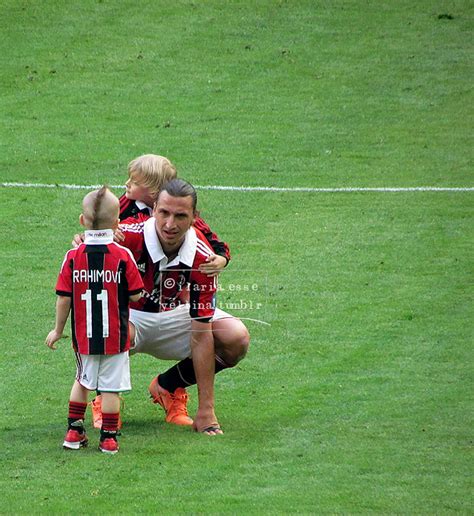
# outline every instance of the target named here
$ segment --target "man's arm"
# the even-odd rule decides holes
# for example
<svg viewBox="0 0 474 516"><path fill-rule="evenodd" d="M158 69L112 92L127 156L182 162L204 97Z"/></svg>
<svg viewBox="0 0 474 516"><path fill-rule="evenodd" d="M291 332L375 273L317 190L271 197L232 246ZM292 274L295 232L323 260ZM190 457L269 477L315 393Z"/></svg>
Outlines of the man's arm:
<svg viewBox="0 0 474 516"><path fill-rule="evenodd" d="M45 344L52 349L56 349L55 343L61 338L63 333L64 327L68 318L71 306L71 297L59 295L57 299L56 308L56 324L54 329L50 331L45 341Z"/></svg>
<svg viewBox="0 0 474 516"><path fill-rule="evenodd" d="M205 237L211 246L215 254L223 257L226 261L224 268L231 259L230 250L228 244L220 239L212 230L206 222L200 217L196 217L193 223L194 228L199 230Z"/></svg>
<svg viewBox="0 0 474 516"><path fill-rule="evenodd" d="M193 425L194 429L199 432L203 432L212 427L218 428L218 423L214 407L214 391L215 357L214 342L211 323L192 320L191 327L192 331L191 342L191 348L193 364L198 388L198 410ZM212 434L223 433L219 430L210 430L206 433Z"/></svg>

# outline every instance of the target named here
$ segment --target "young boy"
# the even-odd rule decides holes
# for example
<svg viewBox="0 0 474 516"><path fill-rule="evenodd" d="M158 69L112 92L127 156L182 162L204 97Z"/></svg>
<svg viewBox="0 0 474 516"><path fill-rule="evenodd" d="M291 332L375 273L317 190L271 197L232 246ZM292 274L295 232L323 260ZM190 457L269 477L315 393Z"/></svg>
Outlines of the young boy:
<svg viewBox="0 0 474 516"><path fill-rule="evenodd" d="M84 427L84 421L88 392L98 389L102 394L103 419L101 429L99 449L105 453L113 454L118 452L117 433L120 409L119 392L131 390L128 350L130 346L128 322L129 300L136 301L140 298L143 287L143 282L132 255L127 249L113 242L113 232L119 225L119 199L104 186L99 190L91 192L84 197L80 222L86 229L84 242L76 248L68 251L63 262L56 286L57 299L55 328L47 335L46 344L52 349L56 349L55 344L61 337L72 306L71 319L72 341L77 363L77 375L70 394L68 428L63 444L63 448L75 450L87 445L88 441Z"/></svg>

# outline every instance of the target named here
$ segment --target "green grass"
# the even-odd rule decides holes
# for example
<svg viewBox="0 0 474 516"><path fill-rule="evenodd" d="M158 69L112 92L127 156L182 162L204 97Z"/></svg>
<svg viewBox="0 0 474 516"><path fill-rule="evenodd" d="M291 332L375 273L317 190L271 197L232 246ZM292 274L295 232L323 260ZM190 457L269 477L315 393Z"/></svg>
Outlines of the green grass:
<svg viewBox="0 0 474 516"><path fill-rule="evenodd" d="M331 194L198 191L203 216L230 244L234 259L221 278L220 302L262 302L262 310L242 310L241 315L270 323L271 327L248 320L253 342L248 356L237 368L216 377L217 412L226 434L212 440L165 424L162 413L146 397L149 380L170 364L143 355L132 358L133 391L125 397L124 427L119 455L107 458L96 451L97 431L90 430L91 448L68 454L61 449L69 390L74 376L74 362L68 338L54 354L42 343L54 320L54 283L63 256L75 231L83 191L1 188L0 199L2 217L0 339L3 349L0 371L1 513L82 513L472 513L472 365L473 193L351 193ZM472 4L466 1L376 2L337 1L151 2L40 2L3 1L0 53L3 121L0 137L2 181L88 184L125 181L127 162L143 152L163 153L177 163L181 175L198 184L285 186L472 186ZM230 291L230 285L258 285L252 293ZM196 388L192 388L191 412L196 408Z"/></svg>

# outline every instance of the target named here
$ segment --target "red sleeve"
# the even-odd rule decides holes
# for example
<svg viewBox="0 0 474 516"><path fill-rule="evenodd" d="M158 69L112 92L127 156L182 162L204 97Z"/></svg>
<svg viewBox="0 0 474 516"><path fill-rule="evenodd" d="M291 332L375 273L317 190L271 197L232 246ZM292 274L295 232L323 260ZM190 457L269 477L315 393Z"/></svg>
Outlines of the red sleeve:
<svg viewBox="0 0 474 516"><path fill-rule="evenodd" d="M129 258L126 264L126 274L128 287L128 291L129 295L132 295L140 293L143 290L144 286L142 278L138 270L135 260L130 251Z"/></svg>
<svg viewBox="0 0 474 516"><path fill-rule="evenodd" d="M72 281L73 259L75 253L75 249L68 251L63 261L56 285L56 294L58 295L72 297Z"/></svg>
<svg viewBox="0 0 474 516"><path fill-rule="evenodd" d="M120 228L125 238L126 239L119 244L129 249L132 253L135 260L138 260L142 254L143 250L144 243L143 232L143 223L137 223L135 219L125 219L127 220L120 224Z"/></svg>
<svg viewBox="0 0 474 516"><path fill-rule="evenodd" d="M201 273L193 267L193 270L191 274L190 283L190 316L192 319L196 319L202 322L209 322L214 315L215 309L215 296L217 288L217 277L209 277Z"/></svg>
<svg viewBox="0 0 474 516"><path fill-rule="evenodd" d="M215 253L226 258L228 263L231 258L229 246L226 242L220 240L218 236L214 233L206 222L200 217L196 217L194 221L194 227L200 230L204 235Z"/></svg>

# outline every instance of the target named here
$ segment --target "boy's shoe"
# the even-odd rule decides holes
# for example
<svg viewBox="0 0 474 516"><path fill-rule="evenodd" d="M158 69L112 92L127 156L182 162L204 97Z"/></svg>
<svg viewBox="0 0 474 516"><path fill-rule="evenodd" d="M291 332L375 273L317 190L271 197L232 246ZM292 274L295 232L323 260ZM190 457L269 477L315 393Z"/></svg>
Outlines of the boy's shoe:
<svg viewBox="0 0 474 516"><path fill-rule="evenodd" d="M62 446L66 449L70 449L75 450L79 449L82 447L86 447L88 443L88 439L84 430L84 429L79 430L75 429L69 429L66 434L65 439Z"/></svg>
<svg viewBox="0 0 474 516"><path fill-rule="evenodd" d="M117 440L113 438L107 438L99 442L99 450L104 453L110 454L114 454L118 452L119 450L119 446Z"/></svg>
<svg viewBox="0 0 474 516"><path fill-rule="evenodd" d="M187 408L188 395L184 388L179 388L173 393L171 393L160 386L158 382L158 377L155 377L149 385L149 391L154 403L159 403L166 413L166 422L178 425L184 425L188 426L192 425L193 421L188 415Z"/></svg>
<svg viewBox="0 0 474 516"><path fill-rule="evenodd" d="M102 425L102 397L99 393L90 403L92 413L93 423L94 428L101 429ZM120 407L120 412L122 412L124 405L124 400L120 397L121 406ZM118 429L121 429L122 425L121 415L119 415Z"/></svg>

